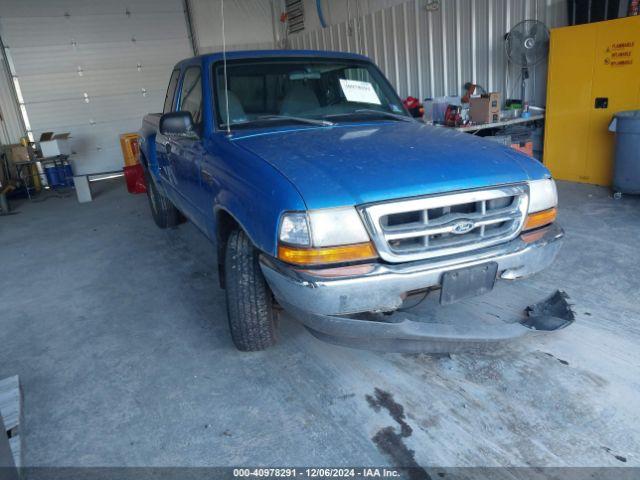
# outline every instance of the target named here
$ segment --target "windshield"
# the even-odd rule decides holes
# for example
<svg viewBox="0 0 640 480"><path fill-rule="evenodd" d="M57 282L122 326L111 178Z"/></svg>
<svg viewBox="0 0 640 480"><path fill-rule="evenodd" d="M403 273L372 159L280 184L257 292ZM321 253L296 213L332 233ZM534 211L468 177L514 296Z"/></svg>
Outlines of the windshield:
<svg viewBox="0 0 640 480"><path fill-rule="evenodd" d="M228 107L229 111L228 122L231 128L250 128L270 126L274 124L312 123L316 125L330 125L337 122L372 120L411 120L397 95L375 66L365 61L333 59L305 58L301 59L267 59L235 60L227 62ZM227 124L224 71L223 64L217 63L214 67L216 110L218 128L226 128Z"/></svg>

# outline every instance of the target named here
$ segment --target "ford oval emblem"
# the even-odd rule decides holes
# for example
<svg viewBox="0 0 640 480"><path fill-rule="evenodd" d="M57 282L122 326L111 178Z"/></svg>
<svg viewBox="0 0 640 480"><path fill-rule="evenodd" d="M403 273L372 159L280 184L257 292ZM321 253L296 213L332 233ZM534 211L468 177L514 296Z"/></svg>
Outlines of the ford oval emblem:
<svg viewBox="0 0 640 480"><path fill-rule="evenodd" d="M475 223L471 220L466 219L462 220L459 220L454 223L452 228L451 233L458 235L467 233L475 228Z"/></svg>

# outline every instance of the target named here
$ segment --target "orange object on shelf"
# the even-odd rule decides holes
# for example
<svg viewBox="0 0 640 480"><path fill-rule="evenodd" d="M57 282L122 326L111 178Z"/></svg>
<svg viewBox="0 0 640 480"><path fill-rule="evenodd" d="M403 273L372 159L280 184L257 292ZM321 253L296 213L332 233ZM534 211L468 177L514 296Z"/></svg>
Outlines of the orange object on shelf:
<svg viewBox="0 0 640 480"><path fill-rule="evenodd" d="M516 143L511 144L511 148L512 148L521 152L531 157L533 157L533 142L531 141L526 141L528 142Z"/></svg>
<svg viewBox="0 0 640 480"><path fill-rule="evenodd" d="M139 156L138 133L127 133L120 135L120 142L124 160L124 165L128 167L137 165L139 162Z"/></svg>

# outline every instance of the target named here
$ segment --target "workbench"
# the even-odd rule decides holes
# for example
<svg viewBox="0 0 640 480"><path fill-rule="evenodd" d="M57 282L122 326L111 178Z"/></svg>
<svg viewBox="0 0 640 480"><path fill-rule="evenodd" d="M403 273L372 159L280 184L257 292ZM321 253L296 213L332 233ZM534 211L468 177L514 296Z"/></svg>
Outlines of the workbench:
<svg viewBox="0 0 640 480"><path fill-rule="evenodd" d="M526 118L520 117L502 120L497 122L482 124L474 124L457 127L453 127L456 131L465 132L473 132L475 135L478 131L495 128L501 128L514 125L532 122L544 119L544 113L536 113Z"/></svg>
<svg viewBox="0 0 640 480"><path fill-rule="evenodd" d="M30 190L34 189L34 187L27 184L29 183L33 184L33 178L40 174L38 173L37 164L39 163L43 166L43 171L42 175L44 175L44 169L46 165L53 164L57 169L60 167L59 171L64 171L64 164L69 160L69 155L60 155L56 156L38 158L38 157L28 160L14 162L17 178L18 180L22 180L22 171L28 166L28 175L25 176L25 188L28 198L31 199L31 195ZM36 166L36 173L34 174L30 167ZM69 185L68 178L65 178L65 184ZM27 177L30 181L26 181Z"/></svg>

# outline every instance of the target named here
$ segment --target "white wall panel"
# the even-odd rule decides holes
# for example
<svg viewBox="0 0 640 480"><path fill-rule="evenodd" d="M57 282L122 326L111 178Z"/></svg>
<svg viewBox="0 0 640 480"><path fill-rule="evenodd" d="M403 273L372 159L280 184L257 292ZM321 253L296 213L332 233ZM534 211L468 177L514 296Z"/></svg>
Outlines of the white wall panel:
<svg viewBox="0 0 640 480"><path fill-rule="evenodd" d="M91 151L91 163L105 166L109 165L113 158L121 158L122 154L119 143L115 145L110 139L116 138L124 131L136 131L140 126L140 119L134 116L133 118L125 119L120 118L114 121L98 123L94 125L77 125L73 127L74 136L70 140L72 150L77 151ZM87 168L82 163L88 158L80 156L75 162L75 166L80 169ZM37 136L47 129L33 131ZM109 170L105 167L102 171ZM122 167L119 164L116 169Z"/></svg>
<svg viewBox="0 0 640 480"><path fill-rule="evenodd" d="M45 76L34 74L20 76L20 84L23 90L29 91L30 103L35 103L58 100L64 100L83 99L85 92L91 98L107 96L130 94L142 94L146 91L147 95L164 94L168 81L167 77L171 64L151 67L144 67L141 71L130 69L89 70L79 77L76 72L51 73Z"/></svg>
<svg viewBox="0 0 640 480"><path fill-rule="evenodd" d="M145 97L137 94L123 94L93 98L89 97L89 102L85 102L82 98L30 103L28 107L29 118L33 130L43 131L50 130L59 132L64 131L73 131L74 127L127 119L136 117L141 125L142 117L145 113L162 110L162 100L158 103L156 98L149 96ZM139 130L139 124L135 130Z"/></svg>
<svg viewBox="0 0 640 480"><path fill-rule="evenodd" d="M31 18L15 17L3 17L2 28L5 46L38 47L45 45L70 45L74 42L85 45L98 43L102 44L115 42L132 41L152 41L166 39L179 39L184 37L185 29L183 13L179 11L169 13L145 13L126 15L122 13L80 16L58 17L37 17ZM175 19L181 19L183 23L177 23Z"/></svg>
<svg viewBox="0 0 640 480"><path fill-rule="evenodd" d="M61 17L66 15L75 16L98 15L120 13L125 14L126 12L143 14L153 12L157 13L182 11L182 5L174 0L85 0L81 1L75 0L2 0L0 10L0 16L33 18L40 17Z"/></svg>
<svg viewBox="0 0 640 480"><path fill-rule="evenodd" d="M402 97L412 95L420 98L461 94L465 82L472 81L491 91L501 91L507 96L518 97L520 68L516 66L508 66L504 49L504 34L519 21L526 19L539 19L550 28L566 25L566 0L441 0L438 10L428 11L424 0L413 0L401 2L390 0L388 8L380 8L380 3L361 3L361 10L370 12L360 17L352 17L351 26L346 22L331 25L325 29L301 32L290 37L291 48L310 48L323 50L356 51L372 58L394 85ZM531 70L526 96L537 105L544 105L546 86L546 65L540 64ZM322 4L329 7L335 3L326 1Z"/></svg>
<svg viewBox="0 0 640 480"><path fill-rule="evenodd" d="M85 74L93 70L130 69L138 70L138 64L143 68L162 66L170 68L179 60L191 54L191 50L184 37L180 39L165 39L153 41L133 43L129 41L104 43L80 44L76 46L68 45L45 45L38 47L14 47L10 49L13 58L20 75L40 75L44 72L49 73L60 73L69 72Z"/></svg>
<svg viewBox="0 0 640 480"><path fill-rule="evenodd" d="M161 110L169 75L174 64L192 54L181 0L111 0L107 1L85 0L54 0L49 2L33 0L4 0L0 5L0 34L13 60L14 68L20 84L32 130L37 139L42 131L71 132L74 167L78 173L96 172L121 168L122 162L118 134L137 130L145 113Z"/></svg>

